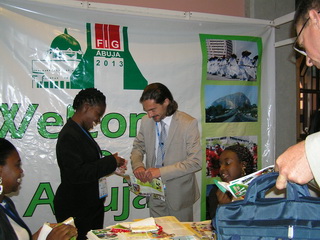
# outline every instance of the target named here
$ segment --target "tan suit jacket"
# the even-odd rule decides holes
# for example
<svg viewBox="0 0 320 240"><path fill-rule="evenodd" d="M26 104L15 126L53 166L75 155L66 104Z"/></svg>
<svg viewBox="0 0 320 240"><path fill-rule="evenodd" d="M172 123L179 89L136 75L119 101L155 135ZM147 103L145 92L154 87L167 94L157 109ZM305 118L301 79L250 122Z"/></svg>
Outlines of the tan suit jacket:
<svg viewBox="0 0 320 240"><path fill-rule="evenodd" d="M160 170L162 179L166 187L165 193L166 203L172 210L179 210L192 205L199 199L200 195L195 173L202 168L202 154L200 142L200 137L197 120L184 112L176 111L172 118L165 146L164 166ZM139 167L144 167L147 169L155 166L156 122L145 115L142 120L139 132L133 143L133 148L131 154L131 163L133 171ZM144 162L144 156L146 157Z"/></svg>

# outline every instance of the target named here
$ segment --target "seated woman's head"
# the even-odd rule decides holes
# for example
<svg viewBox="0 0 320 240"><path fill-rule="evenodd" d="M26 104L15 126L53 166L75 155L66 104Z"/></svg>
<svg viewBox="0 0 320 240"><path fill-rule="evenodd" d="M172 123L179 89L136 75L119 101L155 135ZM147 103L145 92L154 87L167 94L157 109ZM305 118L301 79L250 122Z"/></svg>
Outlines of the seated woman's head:
<svg viewBox="0 0 320 240"><path fill-rule="evenodd" d="M220 159L219 160L220 164L220 168L219 172L221 179L225 182L229 182L233 180L241 177L247 174L249 174L253 172L253 157L248 148L237 144L238 145L233 145L226 148L225 149L220 155Z"/></svg>
<svg viewBox="0 0 320 240"><path fill-rule="evenodd" d="M22 177L23 171L21 167L21 160L18 152L12 143L7 140L3 138L0 138L0 196L3 196L5 194L9 194L9 193L17 191L20 185Z"/></svg>

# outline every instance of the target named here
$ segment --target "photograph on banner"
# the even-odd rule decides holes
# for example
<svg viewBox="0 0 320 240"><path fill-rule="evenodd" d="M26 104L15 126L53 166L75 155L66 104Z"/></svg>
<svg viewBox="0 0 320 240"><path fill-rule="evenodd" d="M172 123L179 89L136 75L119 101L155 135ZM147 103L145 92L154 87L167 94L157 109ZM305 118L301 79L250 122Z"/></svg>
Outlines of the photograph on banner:
<svg viewBox="0 0 320 240"><path fill-rule="evenodd" d="M207 80L228 80L251 81L257 81L257 69L259 62L258 48L256 42L225 39L206 39L207 63Z"/></svg>
<svg viewBox="0 0 320 240"><path fill-rule="evenodd" d="M206 177L208 178L219 177L219 171L220 167L219 160L221 154L226 147L234 145L240 145L246 147L250 152L253 157L252 165L254 170L257 170L258 152L258 140L257 136L239 136L241 137L235 136L230 137L224 136L226 137L210 137L206 138Z"/></svg>
<svg viewBox="0 0 320 240"><path fill-rule="evenodd" d="M205 85L205 119L206 123L236 122L258 122L258 86L231 85Z"/></svg>

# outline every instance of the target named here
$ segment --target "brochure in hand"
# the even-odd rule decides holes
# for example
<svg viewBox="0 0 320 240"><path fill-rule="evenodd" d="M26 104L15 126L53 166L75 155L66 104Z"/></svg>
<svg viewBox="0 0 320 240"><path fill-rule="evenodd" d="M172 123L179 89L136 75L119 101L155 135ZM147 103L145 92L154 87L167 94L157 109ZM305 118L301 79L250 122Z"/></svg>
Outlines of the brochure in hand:
<svg viewBox="0 0 320 240"><path fill-rule="evenodd" d="M252 180L261 175L266 173L273 172L274 172L274 165L270 165L270 166L264 168L253 173L234 180L229 182L230 183L219 181L215 179L214 182L221 191L224 192L228 191L236 198L244 198L245 195L249 185Z"/></svg>
<svg viewBox="0 0 320 240"><path fill-rule="evenodd" d="M161 179L162 178L156 178L154 179L150 182L143 182L138 179L133 175L125 175L124 177L127 181L131 191L137 195L146 196L150 196L152 193L156 197L160 199L164 200L164 185Z"/></svg>
<svg viewBox="0 0 320 240"><path fill-rule="evenodd" d="M125 160L124 164L120 167L117 167L114 173L120 176L123 176L125 173L127 169L128 160Z"/></svg>
<svg viewBox="0 0 320 240"><path fill-rule="evenodd" d="M44 223L39 234L38 239L39 240L46 240L47 238L47 237L53 228L62 224L67 224L71 225L75 227L74 220L74 218L73 217L69 217L69 218L62 222L62 223L53 224L47 223L49 222ZM76 237L73 237L69 239L72 240L76 240Z"/></svg>

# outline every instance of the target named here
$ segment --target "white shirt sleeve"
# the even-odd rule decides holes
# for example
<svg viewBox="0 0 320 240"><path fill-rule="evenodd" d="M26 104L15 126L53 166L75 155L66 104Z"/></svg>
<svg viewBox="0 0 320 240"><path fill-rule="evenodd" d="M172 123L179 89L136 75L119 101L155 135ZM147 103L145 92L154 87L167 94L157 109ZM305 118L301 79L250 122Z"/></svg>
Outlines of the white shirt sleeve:
<svg viewBox="0 0 320 240"><path fill-rule="evenodd" d="M305 144L306 156L308 160L311 170L314 176L316 182L320 185L320 132L319 132L312 134L307 137L306 140Z"/></svg>

